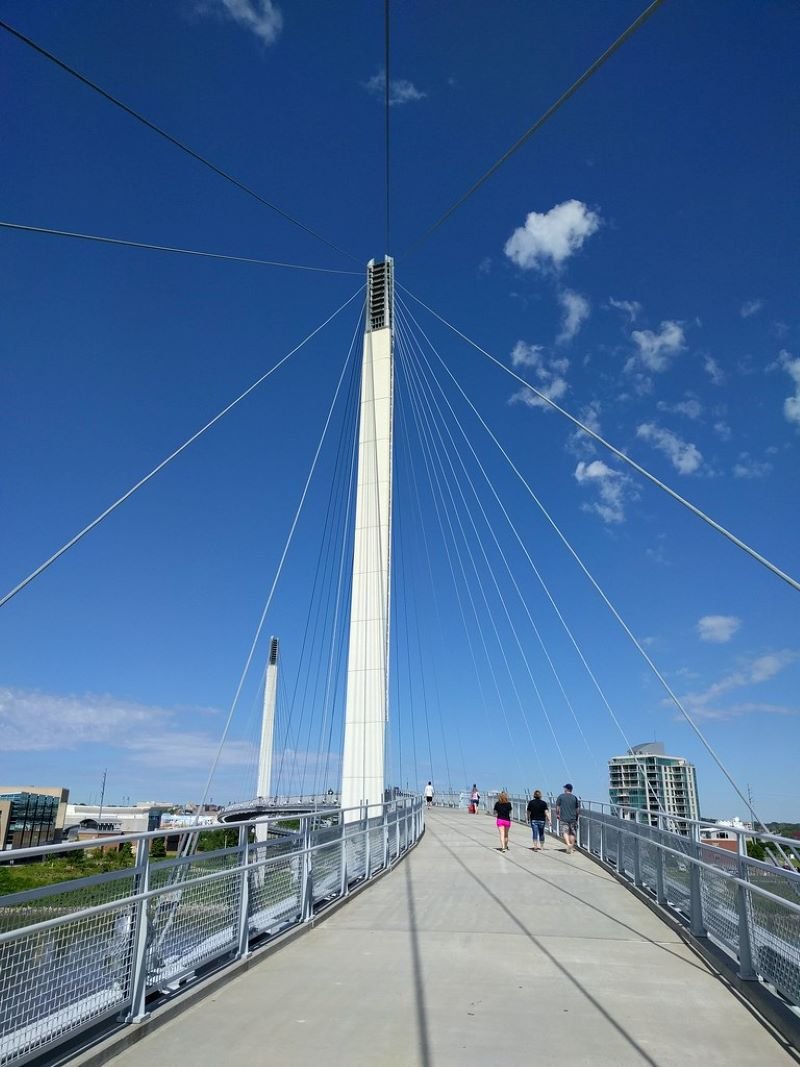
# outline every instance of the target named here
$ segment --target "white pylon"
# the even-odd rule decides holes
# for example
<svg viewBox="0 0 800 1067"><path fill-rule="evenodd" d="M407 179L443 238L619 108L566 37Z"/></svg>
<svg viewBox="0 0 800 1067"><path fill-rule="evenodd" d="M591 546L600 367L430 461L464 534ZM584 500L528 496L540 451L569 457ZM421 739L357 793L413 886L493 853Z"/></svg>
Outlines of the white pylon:
<svg viewBox="0 0 800 1067"><path fill-rule="evenodd" d="M270 639L268 664L266 669L261 736L259 754L257 789L257 796L263 799L268 798L272 793L271 779L273 755L273 746L277 683L277 670L279 643L276 637ZM255 833L257 841L267 840L267 824L256 824Z"/></svg>
<svg viewBox="0 0 800 1067"><path fill-rule="evenodd" d="M384 762L386 725L388 718L389 614L391 526L394 312L393 261L388 257L382 262L369 261L367 279L367 306L362 366L354 551L341 795L341 808L350 809L366 805L370 814L376 814L384 799ZM347 822L359 817L358 811L352 811L346 816Z"/></svg>

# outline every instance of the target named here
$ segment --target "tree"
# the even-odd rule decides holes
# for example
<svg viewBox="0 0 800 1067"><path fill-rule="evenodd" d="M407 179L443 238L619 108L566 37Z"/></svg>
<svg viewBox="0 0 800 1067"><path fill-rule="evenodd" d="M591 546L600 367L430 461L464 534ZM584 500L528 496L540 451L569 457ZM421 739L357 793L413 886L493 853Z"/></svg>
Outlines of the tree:
<svg viewBox="0 0 800 1067"><path fill-rule="evenodd" d="M748 857L761 861L766 860L766 851L762 842L754 839L752 840L747 840L746 845Z"/></svg>
<svg viewBox="0 0 800 1067"><path fill-rule="evenodd" d="M167 857L165 842L164 837L159 837L151 839L150 852L150 857L153 859L162 859Z"/></svg>

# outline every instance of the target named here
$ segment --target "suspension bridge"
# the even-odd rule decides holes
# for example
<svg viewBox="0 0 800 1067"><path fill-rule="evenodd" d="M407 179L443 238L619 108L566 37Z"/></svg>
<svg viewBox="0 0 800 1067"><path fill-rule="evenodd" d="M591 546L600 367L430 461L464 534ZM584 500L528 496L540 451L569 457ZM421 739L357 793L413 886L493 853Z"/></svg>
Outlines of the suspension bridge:
<svg viewBox="0 0 800 1067"><path fill-rule="evenodd" d="M780 593L800 591L797 578L635 459L587 418L574 415L536 377L509 366L402 280L390 233L390 19L385 5L385 255L370 260L359 286L247 386L0 596L0 608L10 613L64 565L64 558L122 508L129 509L196 445L316 343L336 354L329 396L265 596L205 779L198 810L204 809L250 698L261 744L237 795L220 816L222 841L198 825L183 828L171 856L153 854L165 830L82 842L77 851L132 845L130 865L0 897L0 1065L119 1062L126 1065L194 1061L398 1064L529 1062L652 1064L755 1062L776 1065L800 1060L800 855L795 842L768 831L749 795L595 569L583 545L541 498L530 457L517 455L445 353L452 342L481 360L482 373L502 373L529 398L705 527L704 534L762 571ZM587 692L626 751L634 740L563 595L540 562L541 530L552 536L643 670L753 822L731 853L702 842L703 819L672 819L643 777L646 811L583 802L576 855L561 847L556 824L542 856L528 849L525 787L531 764L552 785L540 746L546 736L560 773L571 776L575 745L597 763L596 732L579 712ZM470 689L480 714L507 737L514 778L512 848L495 849L491 792L474 816L465 807L469 780L497 777L496 767L467 764L458 718L441 712ZM0 20L6 34L213 174L341 256L352 256L19 30ZM662 5L655 0L406 253L409 258L627 43ZM359 272L251 258L6 221L0 227L16 234L337 275ZM277 638L264 636L296 613L288 577L301 535L308 541L302 592L309 604L297 632L293 692L284 683ZM457 696L442 692L435 658L453 652L463 675ZM70 842L14 851L13 862L46 860L77 849ZM419 791L426 776L437 780L436 807L427 811ZM765 843L770 863L747 855L746 837ZM437 649L425 647L425 633L438 633Z"/></svg>

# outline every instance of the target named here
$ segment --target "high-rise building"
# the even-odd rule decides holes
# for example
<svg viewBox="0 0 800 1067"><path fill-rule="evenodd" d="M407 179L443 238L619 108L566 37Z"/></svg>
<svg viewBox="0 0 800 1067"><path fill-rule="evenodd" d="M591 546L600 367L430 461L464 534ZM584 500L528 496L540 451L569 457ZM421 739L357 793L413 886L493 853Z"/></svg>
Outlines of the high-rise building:
<svg viewBox="0 0 800 1067"><path fill-rule="evenodd" d="M659 815L669 817L661 823L667 829L687 830L684 820L700 818L695 766L682 757L666 755L663 742L652 742L632 747L624 756L616 756L609 760L609 792L612 809L630 808L641 809L645 813L638 816L639 821L649 821L653 825L658 825ZM616 810L615 814L627 814Z"/></svg>

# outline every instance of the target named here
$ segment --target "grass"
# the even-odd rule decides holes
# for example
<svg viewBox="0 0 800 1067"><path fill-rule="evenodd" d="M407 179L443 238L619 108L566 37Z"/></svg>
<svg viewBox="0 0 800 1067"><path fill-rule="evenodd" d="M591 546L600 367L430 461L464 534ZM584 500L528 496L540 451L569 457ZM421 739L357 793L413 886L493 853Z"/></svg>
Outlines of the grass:
<svg viewBox="0 0 800 1067"><path fill-rule="evenodd" d="M126 869L134 865L134 857L130 851L110 852L101 854L76 851L46 858L39 862L0 865L0 896L30 890L106 872Z"/></svg>

